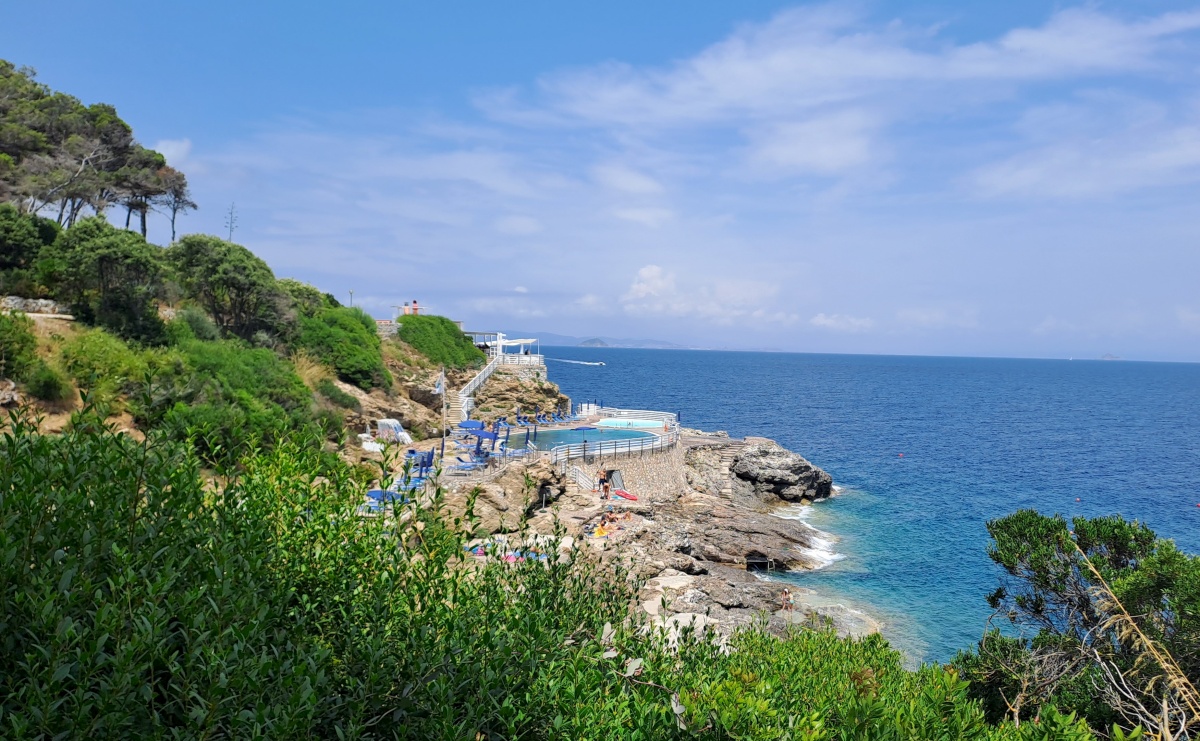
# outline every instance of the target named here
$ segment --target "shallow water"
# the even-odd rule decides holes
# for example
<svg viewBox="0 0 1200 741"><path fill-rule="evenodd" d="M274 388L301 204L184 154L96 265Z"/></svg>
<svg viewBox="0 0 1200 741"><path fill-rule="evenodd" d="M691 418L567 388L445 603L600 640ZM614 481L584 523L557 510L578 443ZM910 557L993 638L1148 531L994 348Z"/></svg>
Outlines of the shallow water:
<svg viewBox="0 0 1200 741"><path fill-rule="evenodd" d="M1200 552L1200 367L1188 364L633 350L605 348L552 348L546 355L579 360L603 360L606 366L554 364L549 375L575 402L597 400L611 406L681 412L684 425L773 438L830 472L842 490L839 496L796 514L841 539L834 547L841 558L818 572L795 576L794 580L883 619L887 637L914 660L944 661L978 640L990 611L983 598L996 587L997 570L987 557L986 521L1024 507L1083 517L1114 513L1142 520L1189 552Z"/></svg>

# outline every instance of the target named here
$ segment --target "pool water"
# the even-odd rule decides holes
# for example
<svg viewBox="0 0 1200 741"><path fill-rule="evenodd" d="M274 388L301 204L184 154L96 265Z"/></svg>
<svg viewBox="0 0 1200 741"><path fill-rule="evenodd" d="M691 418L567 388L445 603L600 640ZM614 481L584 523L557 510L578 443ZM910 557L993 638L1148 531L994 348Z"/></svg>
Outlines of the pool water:
<svg viewBox="0 0 1200 741"><path fill-rule="evenodd" d="M559 445L576 444L584 442L593 443L597 442L652 437L652 433L629 429L592 429L588 430L566 429L557 430L539 430L535 441L531 431L529 437L530 444L540 450L548 450ZM514 431L510 439L509 446L513 448L523 446L525 441L525 435Z"/></svg>
<svg viewBox="0 0 1200 741"><path fill-rule="evenodd" d="M636 428L661 429L664 423L660 421L641 419L607 418L602 419L595 423L597 427L614 428Z"/></svg>

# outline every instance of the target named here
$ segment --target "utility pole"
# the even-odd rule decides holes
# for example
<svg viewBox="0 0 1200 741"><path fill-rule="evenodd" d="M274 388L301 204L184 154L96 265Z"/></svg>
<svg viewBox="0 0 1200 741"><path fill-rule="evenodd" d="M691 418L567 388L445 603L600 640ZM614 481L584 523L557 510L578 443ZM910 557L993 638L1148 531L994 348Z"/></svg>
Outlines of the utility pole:
<svg viewBox="0 0 1200 741"><path fill-rule="evenodd" d="M351 290L349 290L350 300L350 307L354 307L354 292L351 288Z"/></svg>
<svg viewBox="0 0 1200 741"><path fill-rule="evenodd" d="M227 241L232 241L232 237L237 225L236 203L232 201L227 214L225 224L228 230L228 237Z"/></svg>

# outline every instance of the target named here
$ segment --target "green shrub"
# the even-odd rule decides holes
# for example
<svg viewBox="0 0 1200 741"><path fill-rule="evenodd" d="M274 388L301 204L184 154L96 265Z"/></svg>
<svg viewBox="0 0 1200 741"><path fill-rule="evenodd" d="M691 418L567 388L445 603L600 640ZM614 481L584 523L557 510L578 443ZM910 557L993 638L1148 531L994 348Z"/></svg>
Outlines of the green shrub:
<svg viewBox="0 0 1200 741"><path fill-rule="evenodd" d="M34 397L44 401L53 402L64 401L71 398L73 390L67 378L59 371L38 358L28 372L25 385L28 392Z"/></svg>
<svg viewBox="0 0 1200 741"><path fill-rule="evenodd" d="M311 316L300 317L297 347L308 351L322 362L334 369L340 379L366 389L390 385L391 377L384 364L379 339L374 320L359 309L346 307L322 309Z"/></svg>
<svg viewBox="0 0 1200 741"><path fill-rule="evenodd" d="M132 349L125 342L101 329L97 328L85 331L65 342L59 351L63 367L81 388L87 389L99 400L110 402L118 394L131 393L144 376L147 369L146 363L139 352Z"/></svg>
<svg viewBox="0 0 1200 741"><path fill-rule="evenodd" d="M176 320L181 321L191 329L193 336L197 339L210 341L220 339L220 330L210 317L201 309L193 306L189 306L180 310L176 315Z"/></svg>
<svg viewBox="0 0 1200 741"><path fill-rule="evenodd" d="M1092 737L1076 719L1045 708L1040 723L989 726L956 674L934 666L910 673L881 637L845 641L826 631L798 630L783 641L752 628L732 636L727 650L684 629L675 647L627 617L638 588L621 573L601 574L585 549L542 560L471 562L463 549L474 523L443 516L440 491L427 506L400 505L404 516L364 518L357 513L366 477L320 451L319 439L284 440L269 453L246 457L242 473L226 487L206 487L197 458L179 444L142 444L93 424L78 424L62 436L39 436L31 422L16 418L13 433L0 439L0 737L119 737L491 739L992 739L1078 741Z"/></svg>
<svg viewBox="0 0 1200 741"><path fill-rule="evenodd" d="M163 258L160 249L147 243L140 235L114 227L101 216L82 219L59 235L54 243L41 251L43 257L56 266L53 270L56 291L59 298L71 304L76 315L83 322L104 327L125 338L155 345L165 340L164 326L158 316L155 301L162 289Z"/></svg>
<svg viewBox="0 0 1200 741"><path fill-rule="evenodd" d="M413 347L435 363L455 368L465 368L479 366L486 357L459 328L454 322L444 317L433 315L401 316L398 332L399 338Z"/></svg>
<svg viewBox="0 0 1200 741"><path fill-rule="evenodd" d="M0 378L10 378L16 380L24 379L37 360L37 341L33 331L33 321L22 313L0 314Z"/></svg>
<svg viewBox="0 0 1200 741"><path fill-rule="evenodd" d="M332 380L326 378L321 380L317 383L316 390L334 404L343 408L357 410L361 410L361 406L358 400L352 395L339 388Z"/></svg>
<svg viewBox="0 0 1200 741"><path fill-rule="evenodd" d="M313 397L289 363L268 349L247 347L241 340L202 341L192 338L189 326L177 320L170 328L177 344L171 349L144 355L152 377L149 386L139 388L130 402L134 418L144 429L156 429L170 440L193 440L205 462L220 468L236 466L241 458L254 449L270 446L279 434L310 428L313 423Z"/></svg>

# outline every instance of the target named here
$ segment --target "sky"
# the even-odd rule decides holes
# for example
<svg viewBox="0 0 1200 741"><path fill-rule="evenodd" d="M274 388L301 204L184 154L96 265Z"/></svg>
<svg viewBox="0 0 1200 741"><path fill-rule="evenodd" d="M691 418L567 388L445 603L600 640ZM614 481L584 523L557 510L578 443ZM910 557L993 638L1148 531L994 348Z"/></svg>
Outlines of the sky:
<svg viewBox="0 0 1200 741"><path fill-rule="evenodd" d="M412 299L473 329L652 338L700 347L791 351L1200 361L1200 2L766 2L352 2L125 3L121 14L95 14L92 3L66 0L56 5L53 33L4 34L0 57L37 69L40 81L86 101L113 103L138 137L187 174L200 209L180 220L181 231L224 234L231 204L237 213L233 238L266 260L278 276L305 280L384 319ZM167 226L151 222L151 241L169 242Z"/></svg>

